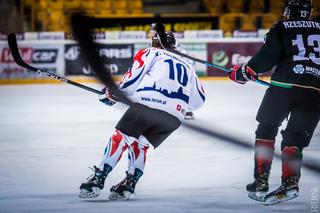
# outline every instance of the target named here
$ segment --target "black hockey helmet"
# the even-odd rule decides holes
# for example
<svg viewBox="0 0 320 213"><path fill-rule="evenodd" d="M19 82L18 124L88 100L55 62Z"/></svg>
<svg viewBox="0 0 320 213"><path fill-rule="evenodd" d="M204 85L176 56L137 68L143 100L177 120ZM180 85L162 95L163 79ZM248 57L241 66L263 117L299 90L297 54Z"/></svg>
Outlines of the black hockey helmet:
<svg viewBox="0 0 320 213"><path fill-rule="evenodd" d="M166 32L167 44L169 47L174 48L175 48L176 42L175 36L174 36L173 32L169 31L170 32Z"/></svg>
<svg viewBox="0 0 320 213"><path fill-rule="evenodd" d="M312 0L288 0L284 12L284 16L289 19L302 20L307 20L310 18L313 6L312 5Z"/></svg>
<svg viewBox="0 0 320 213"><path fill-rule="evenodd" d="M176 45L176 40L173 33L171 32L165 32L166 39L167 45L170 48L175 49ZM156 47L159 48L163 47L161 45L158 37L157 34L152 37L152 47Z"/></svg>

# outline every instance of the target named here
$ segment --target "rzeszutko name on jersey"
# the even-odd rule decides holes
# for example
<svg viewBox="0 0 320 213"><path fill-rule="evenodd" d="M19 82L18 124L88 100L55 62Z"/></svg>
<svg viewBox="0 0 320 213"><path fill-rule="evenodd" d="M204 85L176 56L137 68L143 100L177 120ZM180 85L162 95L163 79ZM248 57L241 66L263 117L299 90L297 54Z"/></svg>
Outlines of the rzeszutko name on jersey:
<svg viewBox="0 0 320 213"><path fill-rule="evenodd" d="M291 28L316 28L320 29L320 23L312 21L285 21L287 22L283 22L283 24L286 29Z"/></svg>
<svg viewBox="0 0 320 213"><path fill-rule="evenodd" d="M154 48L140 49L135 55L132 67L127 71L118 87L134 101L156 109L160 109L169 113L181 120L185 117L186 110L195 110L201 107L205 100L205 96L203 88L197 76L193 67L183 58L179 56L162 49Z"/></svg>

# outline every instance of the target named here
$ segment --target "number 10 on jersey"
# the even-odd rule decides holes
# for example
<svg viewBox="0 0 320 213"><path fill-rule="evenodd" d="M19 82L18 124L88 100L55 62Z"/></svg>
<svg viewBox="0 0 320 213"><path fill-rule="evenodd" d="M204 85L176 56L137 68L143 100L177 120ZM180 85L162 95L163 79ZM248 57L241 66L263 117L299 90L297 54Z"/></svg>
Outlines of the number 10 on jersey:
<svg viewBox="0 0 320 213"><path fill-rule="evenodd" d="M174 81L177 80L182 86L186 86L188 81L187 70L187 69L184 65L180 63L175 63L172 59L168 59L164 61L164 62L168 63L169 67L169 79L174 80Z"/></svg>

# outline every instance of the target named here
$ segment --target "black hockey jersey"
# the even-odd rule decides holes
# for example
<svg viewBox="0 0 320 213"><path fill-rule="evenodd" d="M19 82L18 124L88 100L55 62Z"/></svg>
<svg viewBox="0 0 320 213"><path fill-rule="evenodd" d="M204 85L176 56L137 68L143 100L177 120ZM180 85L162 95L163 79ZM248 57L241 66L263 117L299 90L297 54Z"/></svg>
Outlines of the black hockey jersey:
<svg viewBox="0 0 320 213"><path fill-rule="evenodd" d="M280 21L272 27L266 36L266 39L264 44L255 56L248 62L248 66L253 69L257 73L262 73L268 71L273 67L276 66L275 72L272 75L271 80L271 84L283 87L299 87L315 89L320 91L320 23L312 21L304 21Z"/></svg>

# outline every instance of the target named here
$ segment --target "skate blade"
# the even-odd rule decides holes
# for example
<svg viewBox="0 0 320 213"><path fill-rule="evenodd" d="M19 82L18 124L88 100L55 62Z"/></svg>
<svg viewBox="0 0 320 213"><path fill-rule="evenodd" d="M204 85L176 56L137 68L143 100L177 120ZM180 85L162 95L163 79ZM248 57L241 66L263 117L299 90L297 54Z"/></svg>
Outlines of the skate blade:
<svg viewBox="0 0 320 213"><path fill-rule="evenodd" d="M283 202L288 201L297 197L298 195L298 191L294 189L293 190L289 190L286 194L287 195L277 195L271 196L266 198L264 206L265 205L273 205Z"/></svg>
<svg viewBox="0 0 320 213"><path fill-rule="evenodd" d="M91 192L90 192L85 189L81 189L79 196L80 198L85 199L90 198L94 198L98 197L100 192L100 188L96 187L93 187Z"/></svg>
<svg viewBox="0 0 320 213"><path fill-rule="evenodd" d="M195 118L193 117L185 117L185 120L195 120Z"/></svg>
<svg viewBox="0 0 320 213"><path fill-rule="evenodd" d="M132 194L131 192L125 191L124 190L123 195L113 191L109 194L108 199L111 200L129 200Z"/></svg>
<svg viewBox="0 0 320 213"><path fill-rule="evenodd" d="M266 192L249 192L248 195L248 197L256 201L263 202L265 201L265 198L267 194Z"/></svg>

